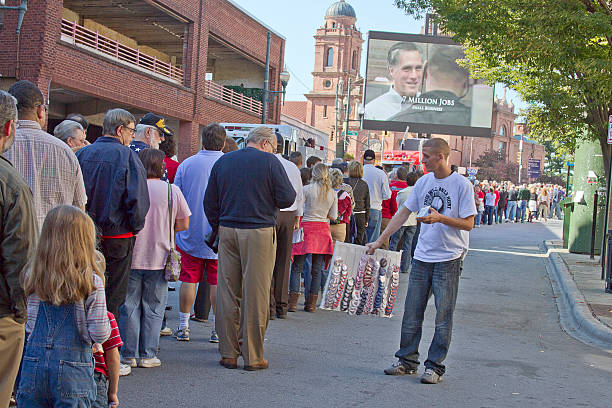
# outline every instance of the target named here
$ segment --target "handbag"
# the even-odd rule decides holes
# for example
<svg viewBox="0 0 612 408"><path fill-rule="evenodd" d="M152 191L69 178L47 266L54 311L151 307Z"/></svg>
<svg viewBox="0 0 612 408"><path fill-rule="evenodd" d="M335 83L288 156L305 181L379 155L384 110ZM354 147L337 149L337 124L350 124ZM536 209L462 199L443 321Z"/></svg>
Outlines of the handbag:
<svg viewBox="0 0 612 408"><path fill-rule="evenodd" d="M165 280L170 282L174 282L178 281L181 269L181 256L175 247L172 217L173 201L171 186L168 182L168 196L169 228L170 233L169 236L170 250L166 260L164 272Z"/></svg>

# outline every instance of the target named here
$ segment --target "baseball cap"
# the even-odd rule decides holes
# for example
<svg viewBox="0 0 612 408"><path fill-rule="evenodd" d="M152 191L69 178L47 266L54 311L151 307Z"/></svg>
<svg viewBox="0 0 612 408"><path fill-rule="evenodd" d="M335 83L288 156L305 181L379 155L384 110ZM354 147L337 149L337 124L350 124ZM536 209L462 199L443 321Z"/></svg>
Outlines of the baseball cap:
<svg viewBox="0 0 612 408"><path fill-rule="evenodd" d="M375 158L375 152L372 150L369 149L365 151L363 157L366 160L374 160Z"/></svg>
<svg viewBox="0 0 612 408"><path fill-rule="evenodd" d="M165 126L165 121L163 117L159 115L149 112L140 119L139 124L147 125L155 127L159 130L162 136L171 136L172 132Z"/></svg>

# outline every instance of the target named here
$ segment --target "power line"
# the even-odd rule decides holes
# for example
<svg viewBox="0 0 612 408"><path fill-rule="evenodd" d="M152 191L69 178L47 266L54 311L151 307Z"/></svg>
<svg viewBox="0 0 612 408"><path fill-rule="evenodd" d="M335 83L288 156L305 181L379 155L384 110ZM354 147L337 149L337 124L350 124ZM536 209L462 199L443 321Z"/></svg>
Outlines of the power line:
<svg viewBox="0 0 612 408"><path fill-rule="evenodd" d="M310 91L310 87L303 82L287 64L286 66L287 68L290 73L307 91Z"/></svg>

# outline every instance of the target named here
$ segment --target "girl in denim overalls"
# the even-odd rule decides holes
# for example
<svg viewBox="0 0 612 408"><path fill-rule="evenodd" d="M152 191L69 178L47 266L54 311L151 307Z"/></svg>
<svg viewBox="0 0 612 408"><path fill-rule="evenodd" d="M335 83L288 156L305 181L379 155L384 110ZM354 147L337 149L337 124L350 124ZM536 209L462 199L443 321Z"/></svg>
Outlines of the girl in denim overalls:
<svg viewBox="0 0 612 408"><path fill-rule="evenodd" d="M96 386L94 380L94 362L92 354L92 342L102 343L109 337L110 327L106 311L104 285L101 278L103 274L95 260L95 227L91 219L81 210L73 206L61 205L51 210L45 219L36 253L25 279L24 288L28 298L26 331L28 340L22 363L22 370L17 395L17 402L20 407L90 407L96 396Z"/></svg>

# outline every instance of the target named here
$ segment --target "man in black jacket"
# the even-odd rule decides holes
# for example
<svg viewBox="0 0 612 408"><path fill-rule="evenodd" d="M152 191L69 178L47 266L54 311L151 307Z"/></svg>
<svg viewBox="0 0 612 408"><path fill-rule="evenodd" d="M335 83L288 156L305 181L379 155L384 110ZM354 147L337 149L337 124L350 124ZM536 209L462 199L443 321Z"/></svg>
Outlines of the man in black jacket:
<svg viewBox="0 0 612 408"><path fill-rule="evenodd" d="M2 154L11 147L14 139L17 120L17 100L0 89L0 260L0 406L7 406L12 392L22 353L25 334L26 301L23 289L20 284L19 279L26 262L30 259L35 248L38 235L38 227L34 213L32 193L28 185L18 172Z"/></svg>
<svg viewBox="0 0 612 408"><path fill-rule="evenodd" d="M277 243L275 230L277 209L291 207L296 197L296 193L280 161L272 154L276 148L276 136L271 129L261 126L252 130L248 135L246 148L226 154L217 160L211 171L204 199L205 214L214 232L218 230L219 243L218 252L219 256L216 321L216 330L219 338L220 364L228 368L236 368L239 354L243 357L245 370L256 370L268 368L268 362L264 357L263 341L269 320L270 289L275 260Z"/></svg>
<svg viewBox="0 0 612 408"><path fill-rule="evenodd" d="M149 197L146 178L146 172L137 154L128 147L134 135L135 127L135 119L132 114L122 109L112 109L106 113L103 123L103 136L98 138L94 143L78 151L77 157L81 167L88 199L86 210L96 224L101 240L101 250L106 259L106 300L108 310L119 319L119 308L124 303L127 292L132 254L136 234L143 229L149 206Z"/></svg>

